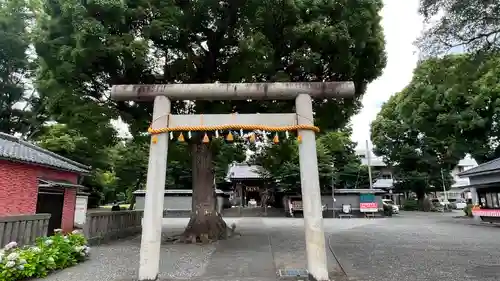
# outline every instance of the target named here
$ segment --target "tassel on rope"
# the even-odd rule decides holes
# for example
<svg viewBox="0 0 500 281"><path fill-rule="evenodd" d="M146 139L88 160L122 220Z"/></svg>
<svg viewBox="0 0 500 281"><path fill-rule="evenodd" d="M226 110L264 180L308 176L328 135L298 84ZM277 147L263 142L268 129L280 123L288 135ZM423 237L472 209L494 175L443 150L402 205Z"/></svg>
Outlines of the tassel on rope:
<svg viewBox="0 0 500 281"><path fill-rule="evenodd" d="M158 138L157 135L153 135L152 138L152 143L155 144L158 142Z"/></svg>
<svg viewBox="0 0 500 281"><path fill-rule="evenodd" d="M232 142L234 139L232 134L230 130L227 136L226 135L226 140Z"/></svg>
<svg viewBox="0 0 500 281"><path fill-rule="evenodd" d="M298 135L297 138L297 142L299 143L303 142L302 141L301 135Z"/></svg>
<svg viewBox="0 0 500 281"><path fill-rule="evenodd" d="M182 132L181 132L178 137L177 140L180 142L184 142L185 140Z"/></svg>
<svg viewBox="0 0 500 281"><path fill-rule="evenodd" d="M276 133L273 139L273 143L278 144L279 142L279 138L277 133Z"/></svg>
<svg viewBox="0 0 500 281"><path fill-rule="evenodd" d="M255 133L253 133L251 134L249 139L251 143L255 143L256 140Z"/></svg>
<svg viewBox="0 0 500 281"><path fill-rule="evenodd" d="M210 141L208 136L207 133L205 133L202 141L204 143L209 143L209 141Z"/></svg>

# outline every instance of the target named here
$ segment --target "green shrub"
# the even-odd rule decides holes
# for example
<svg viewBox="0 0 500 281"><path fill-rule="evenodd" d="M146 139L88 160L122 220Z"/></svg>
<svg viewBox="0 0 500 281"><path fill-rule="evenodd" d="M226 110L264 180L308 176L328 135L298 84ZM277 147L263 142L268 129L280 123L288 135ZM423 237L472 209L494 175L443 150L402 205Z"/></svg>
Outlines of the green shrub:
<svg viewBox="0 0 500 281"><path fill-rule="evenodd" d="M410 200L412 199L405 201L404 205L403 206L403 210L408 211L415 211L419 210L419 205L417 200Z"/></svg>
<svg viewBox="0 0 500 281"><path fill-rule="evenodd" d="M465 216L471 217L473 216L472 213L472 209L473 205L471 204L467 204L467 205L463 210L465 214Z"/></svg>
<svg viewBox="0 0 500 281"><path fill-rule="evenodd" d="M34 245L22 247L18 247L16 242L11 242L2 249L0 249L0 281L14 281L35 278L44 277L52 271L67 268L85 260L89 255L90 248L87 246L87 242L84 236L78 231L65 235L59 231L55 236L39 238Z"/></svg>

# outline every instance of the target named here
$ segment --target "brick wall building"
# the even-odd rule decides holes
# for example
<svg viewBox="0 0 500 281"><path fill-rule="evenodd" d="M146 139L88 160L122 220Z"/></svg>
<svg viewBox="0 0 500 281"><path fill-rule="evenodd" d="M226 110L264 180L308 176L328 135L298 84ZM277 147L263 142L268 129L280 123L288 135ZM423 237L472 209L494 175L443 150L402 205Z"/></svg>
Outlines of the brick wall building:
<svg viewBox="0 0 500 281"><path fill-rule="evenodd" d="M88 167L68 159L7 134L0 133L0 216L43 213L51 213L51 218L49 224L49 234L56 228L61 228L65 231L71 231L73 227L77 190L83 187L80 184L83 175L89 172Z"/></svg>

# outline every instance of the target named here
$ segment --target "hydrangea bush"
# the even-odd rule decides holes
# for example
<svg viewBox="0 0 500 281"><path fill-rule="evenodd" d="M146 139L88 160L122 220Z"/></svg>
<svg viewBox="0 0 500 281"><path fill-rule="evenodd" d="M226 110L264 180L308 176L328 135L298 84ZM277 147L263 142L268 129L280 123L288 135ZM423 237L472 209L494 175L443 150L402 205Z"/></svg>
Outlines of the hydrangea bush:
<svg viewBox="0 0 500 281"><path fill-rule="evenodd" d="M17 242L11 242L2 249L0 249L0 281L12 281L21 280L29 278L44 277L52 271L67 268L85 260L89 255L91 249L87 246L87 242L81 231L75 231L70 234L64 235L60 230L56 230L55 236L38 238L33 246L18 247Z"/></svg>

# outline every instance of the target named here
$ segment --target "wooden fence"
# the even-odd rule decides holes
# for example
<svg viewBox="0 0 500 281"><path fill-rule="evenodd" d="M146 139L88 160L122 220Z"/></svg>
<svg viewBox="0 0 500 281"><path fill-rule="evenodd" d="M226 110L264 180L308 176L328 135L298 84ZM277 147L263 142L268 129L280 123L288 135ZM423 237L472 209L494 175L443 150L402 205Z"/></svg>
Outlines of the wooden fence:
<svg viewBox="0 0 500 281"><path fill-rule="evenodd" d="M114 211L92 212L87 214L86 224L82 228L90 244L97 244L130 236L135 235L140 233L142 229L142 221L143 211L137 210L130 211ZM0 249L9 243L13 241L17 242L19 246L33 244L38 237L46 236L48 232L48 225L51 214L36 214L34 215L17 215L0 217Z"/></svg>
<svg viewBox="0 0 500 281"><path fill-rule="evenodd" d="M19 246L33 244L38 237L46 236L48 232L48 225L51 214L36 214L34 215L19 215L0 217L0 248L13 241L17 242Z"/></svg>
<svg viewBox="0 0 500 281"><path fill-rule="evenodd" d="M90 244L97 244L130 236L135 235L141 232L143 211L141 210L129 210L127 211L109 211L88 213L85 226L84 227L84 232Z"/></svg>

